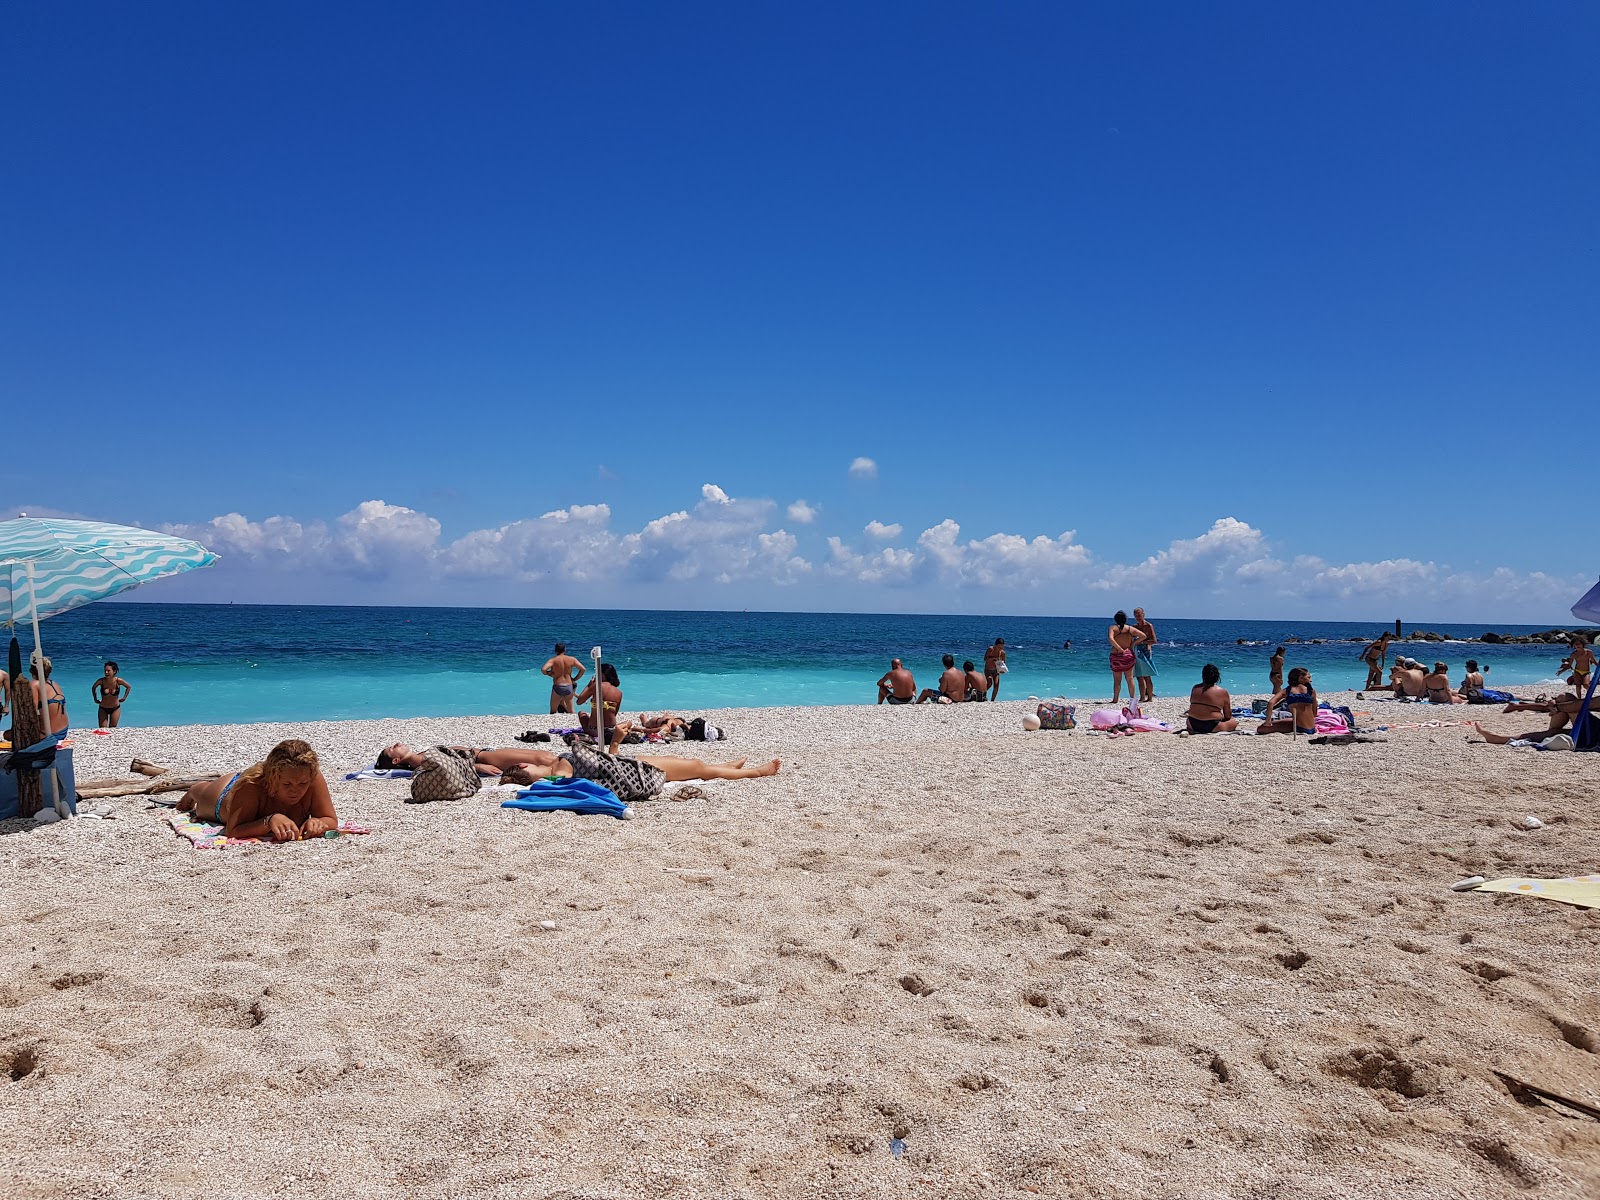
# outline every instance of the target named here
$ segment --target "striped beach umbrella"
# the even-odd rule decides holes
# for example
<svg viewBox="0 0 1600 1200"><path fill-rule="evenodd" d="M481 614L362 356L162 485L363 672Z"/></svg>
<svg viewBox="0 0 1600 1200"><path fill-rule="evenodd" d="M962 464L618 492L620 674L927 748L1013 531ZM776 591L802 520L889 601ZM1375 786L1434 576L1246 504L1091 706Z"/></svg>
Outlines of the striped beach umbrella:
<svg viewBox="0 0 1600 1200"><path fill-rule="evenodd" d="M161 578L212 565L217 557L194 541L132 527L97 522L24 518L0 522L0 620L8 627L53 616Z"/></svg>
<svg viewBox="0 0 1600 1200"><path fill-rule="evenodd" d="M155 580L213 564L217 556L193 541L137 528L97 522L30 518L24 516L0 523L0 619L8 629L23 621L32 625L35 652L44 660L39 621ZM43 731L49 730L45 688L40 689L40 716ZM60 797L54 797L57 813L64 811Z"/></svg>

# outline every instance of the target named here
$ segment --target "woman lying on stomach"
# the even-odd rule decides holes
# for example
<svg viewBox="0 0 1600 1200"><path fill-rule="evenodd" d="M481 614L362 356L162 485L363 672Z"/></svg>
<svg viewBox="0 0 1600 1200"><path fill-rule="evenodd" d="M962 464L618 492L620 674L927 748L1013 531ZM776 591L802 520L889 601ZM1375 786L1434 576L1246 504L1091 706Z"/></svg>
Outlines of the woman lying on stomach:
<svg viewBox="0 0 1600 1200"><path fill-rule="evenodd" d="M233 838L265 838L280 842L318 837L338 827L338 818L315 751L303 740L291 739L279 743L261 761L224 780L223 775L192 786L177 803L179 811L192 812L198 822L223 825L226 835Z"/></svg>

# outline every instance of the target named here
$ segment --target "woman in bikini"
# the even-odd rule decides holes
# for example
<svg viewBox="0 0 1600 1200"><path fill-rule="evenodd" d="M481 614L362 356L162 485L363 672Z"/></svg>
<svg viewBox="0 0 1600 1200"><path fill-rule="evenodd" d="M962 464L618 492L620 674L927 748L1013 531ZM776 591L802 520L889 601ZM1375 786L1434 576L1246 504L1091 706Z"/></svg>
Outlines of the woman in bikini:
<svg viewBox="0 0 1600 1200"><path fill-rule="evenodd" d="M1449 704L1466 703L1466 698L1450 689L1448 677L1448 664L1436 661L1433 672L1424 677L1424 685L1428 702L1435 704Z"/></svg>
<svg viewBox="0 0 1600 1200"><path fill-rule="evenodd" d="M618 674L612 663L601 662L598 679L592 678L584 690L575 697L580 725L585 733L599 741L594 726L593 711L583 706L593 702L597 686L599 690L605 733L614 752L624 736L631 731L631 723L618 721L623 695Z"/></svg>
<svg viewBox="0 0 1600 1200"><path fill-rule="evenodd" d="M1207 663L1203 668L1201 682L1192 688L1186 718L1186 729L1191 734L1210 734L1216 732L1231 732L1237 729L1238 721L1232 715L1231 697L1227 691L1220 687L1220 670L1216 665Z"/></svg>
<svg viewBox="0 0 1600 1200"><path fill-rule="evenodd" d="M42 687L48 709L49 734L66 734L70 727L64 693L52 677L52 661L47 657L42 658L43 685L40 681L41 657L36 649L30 658L29 673L32 679L33 705L37 708Z"/></svg>
<svg viewBox="0 0 1600 1200"><path fill-rule="evenodd" d="M501 749L452 746L446 748L471 757L480 776L496 777L519 766L538 763L545 752L523 748L509 748ZM379 752L375 765L376 770L414 770L421 766L424 760L423 752L404 743L396 743L388 746Z"/></svg>
<svg viewBox="0 0 1600 1200"><path fill-rule="evenodd" d="M1295 733L1308 736L1316 735L1315 723L1318 701L1313 686L1310 672L1304 668L1297 667L1290 670L1288 688L1274 694L1268 704L1268 717L1257 730L1257 734ZM1271 719L1280 706L1289 708L1291 718L1280 720Z"/></svg>
<svg viewBox="0 0 1600 1200"><path fill-rule="evenodd" d="M1114 614L1113 623L1108 629L1108 639L1112 648L1110 654L1110 666L1114 682L1114 693L1111 704L1116 705L1119 701L1122 685L1126 681L1130 703L1138 698L1133 674L1136 663L1134 647L1145 642L1145 634L1128 624L1126 613L1119 610Z"/></svg>
<svg viewBox="0 0 1600 1200"><path fill-rule="evenodd" d="M315 751L304 741L292 739L278 743L262 761L225 779L222 775L192 786L178 802L178 810L193 813L198 822L223 825L228 838L261 838L279 842L315 838L338 828L338 819Z"/></svg>

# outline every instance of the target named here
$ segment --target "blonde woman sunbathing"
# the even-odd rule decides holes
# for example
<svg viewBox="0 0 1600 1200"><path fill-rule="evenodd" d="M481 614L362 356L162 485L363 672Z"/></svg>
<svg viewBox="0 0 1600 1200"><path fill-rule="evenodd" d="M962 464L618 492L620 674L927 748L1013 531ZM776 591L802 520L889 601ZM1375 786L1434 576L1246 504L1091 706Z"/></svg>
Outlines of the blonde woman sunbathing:
<svg viewBox="0 0 1600 1200"><path fill-rule="evenodd" d="M192 813L197 821L207 824L222 824L228 838L264 838L279 842L315 838L338 828L338 818L315 750L303 740L289 739L277 744L262 761L236 773L225 781L221 775L192 786L177 803L177 810Z"/></svg>

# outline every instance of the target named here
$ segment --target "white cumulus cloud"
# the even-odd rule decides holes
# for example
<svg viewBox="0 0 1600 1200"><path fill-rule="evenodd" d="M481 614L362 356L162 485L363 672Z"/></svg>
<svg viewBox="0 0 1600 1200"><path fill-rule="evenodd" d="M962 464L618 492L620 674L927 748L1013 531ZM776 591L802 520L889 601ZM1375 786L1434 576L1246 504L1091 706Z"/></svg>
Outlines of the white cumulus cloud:
<svg viewBox="0 0 1600 1200"><path fill-rule="evenodd" d="M874 519L866 525L864 531L867 536L879 540L889 540L900 536L903 531L903 526L897 523L891 524L885 524Z"/></svg>
<svg viewBox="0 0 1600 1200"><path fill-rule="evenodd" d="M849 475L854 478L865 479L878 478L878 465L871 457L858 456L851 463L848 470Z"/></svg>
<svg viewBox="0 0 1600 1200"><path fill-rule="evenodd" d="M820 506L809 505L802 497L789 505L786 511L789 519L799 524L810 524L814 522L821 511Z"/></svg>
<svg viewBox="0 0 1600 1200"><path fill-rule="evenodd" d="M707 501L719 504L726 504L730 503L727 493L716 484L706 483L701 489L703 497Z"/></svg>

